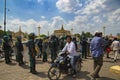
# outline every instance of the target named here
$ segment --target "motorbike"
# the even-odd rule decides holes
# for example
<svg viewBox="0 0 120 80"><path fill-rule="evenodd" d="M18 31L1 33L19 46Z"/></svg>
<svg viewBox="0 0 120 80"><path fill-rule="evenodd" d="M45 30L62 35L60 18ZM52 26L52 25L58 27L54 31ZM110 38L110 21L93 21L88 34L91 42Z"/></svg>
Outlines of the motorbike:
<svg viewBox="0 0 120 80"><path fill-rule="evenodd" d="M70 58L66 53L62 52L60 52L58 56L55 60L53 64L51 64L51 66L48 71L48 78L51 80L59 80L59 79L61 75L61 73L69 74L73 74L74 70L73 70L71 65L70 62L71 59ZM75 68L77 72L80 72L81 70L82 65L81 67L82 60L80 55L76 57L77 59L75 60L78 60L74 62L76 62Z"/></svg>
<svg viewBox="0 0 120 80"><path fill-rule="evenodd" d="M3 58L4 58L4 53L2 49L0 49L0 59Z"/></svg>

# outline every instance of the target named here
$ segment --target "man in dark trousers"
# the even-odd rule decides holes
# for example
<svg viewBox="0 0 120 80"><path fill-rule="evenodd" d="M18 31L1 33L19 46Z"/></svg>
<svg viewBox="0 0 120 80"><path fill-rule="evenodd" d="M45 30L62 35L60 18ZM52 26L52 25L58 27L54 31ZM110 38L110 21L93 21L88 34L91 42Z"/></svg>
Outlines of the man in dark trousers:
<svg viewBox="0 0 120 80"><path fill-rule="evenodd" d="M85 37L84 36L81 42L80 42L82 49L82 58L88 59L87 58L87 46L88 44Z"/></svg>
<svg viewBox="0 0 120 80"><path fill-rule="evenodd" d="M94 70L92 74L91 75L92 78L99 78L99 76L100 78L99 73L103 64L103 56L104 46L105 42L102 37L102 33L101 32L97 32L96 31L95 36L91 41L90 46L93 59L94 65Z"/></svg>
<svg viewBox="0 0 120 80"><path fill-rule="evenodd" d="M37 57L39 58L40 57L41 59L42 55L42 43L43 43L42 39L39 39L38 43L37 44L40 51L40 54L39 52Z"/></svg>
<svg viewBox="0 0 120 80"><path fill-rule="evenodd" d="M43 57L42 61L45 62L47 61L47 49L48 45L47 38L44 38L43 40L42 47L43 51L42 49Z"/></svg>
<svg viewBox="0 0 120 80"><path fill-rule="evenodd" d="M35 36L35 34L34 33L30 33L29 36L29 40L27 44L29 52L30 62L30 71L32 74L36 74L37 73L35 67L36 67L35 64L36 66L36 61L35 57L36 57L35 44L34 40Z"/></svg>
<svg viewBox="0 0 120 80"><path fill-rule="evenodd" d="M16 51L17 51L16 60L18 61L19 65L20 66L24 64L23 59L23 54L22 53L24 49L23 48L22 40L21 36L18 36L17 38L17 42L15 43Z"/></svg>
<svg viewBox="0 0 120 80"><path fill-rule="evenodd" d="M56 36L52 36L50 40L50 45L51 55L51 59L52 63L53 63L57 56L58 43L57 41L58 41Z"/></svg>
<svg viewBox="0 0 120 80"><path fill-rule="evenodd" d="M3 38L3 46L2 47L4 51L5 55L5 63L8 64L11 62L10 57L11 46L10 46L9 42L9 38L6 34Z"/></svg>

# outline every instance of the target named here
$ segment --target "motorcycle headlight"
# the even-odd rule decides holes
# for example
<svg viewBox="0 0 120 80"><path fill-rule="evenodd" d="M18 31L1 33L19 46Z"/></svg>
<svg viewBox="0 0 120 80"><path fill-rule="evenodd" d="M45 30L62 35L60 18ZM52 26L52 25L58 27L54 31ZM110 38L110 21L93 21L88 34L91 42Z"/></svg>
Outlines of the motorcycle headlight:
<svg viewBox="0 0 120 80"><path fill-rule="evenodd" d="M62 60L59 62L62 64L64 64L64 61Z"/></svg>

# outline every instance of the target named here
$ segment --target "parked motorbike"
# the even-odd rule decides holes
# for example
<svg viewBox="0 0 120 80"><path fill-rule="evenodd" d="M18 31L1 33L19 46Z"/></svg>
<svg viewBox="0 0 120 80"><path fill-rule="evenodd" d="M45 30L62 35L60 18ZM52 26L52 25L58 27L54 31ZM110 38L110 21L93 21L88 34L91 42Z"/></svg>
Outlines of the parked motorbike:
<svg viewBox="0 0 120 80"><path fill-rule="evenodd" d="M71 59L70 58L66 53L62 52L60 52L58 56L54 62L51 66L48 71L48 78L51 80L58 80L60 78L61 74L61 73L72 74L73 74L74 70L73 70L71 65L70 62ZM80 56L80 55L76 57L77 59L75 68L77 72L81 71L81 66L82 60Z"/></svg>

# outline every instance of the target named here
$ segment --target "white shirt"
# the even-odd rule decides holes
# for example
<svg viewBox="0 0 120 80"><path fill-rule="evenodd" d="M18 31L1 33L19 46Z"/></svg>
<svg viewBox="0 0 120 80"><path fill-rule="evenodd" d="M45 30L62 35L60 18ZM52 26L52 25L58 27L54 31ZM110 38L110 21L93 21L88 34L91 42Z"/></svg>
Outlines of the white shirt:
<svg viewBox="0 0 120 80"><path fill-rule="evenodd" d="M116 41L116 40L112 42L111 46L112 50L119 50L120 49L120 45L119 41Z"/></svg>
<svg viewBox="0 0 120 80"><path fill-rule="evenodd" d="M70 43L66 43L66 44L62 51L64 52L68 51L70 56L77 56L78 55L76 51L76 48L74 42L71 41Z"/></svg>

